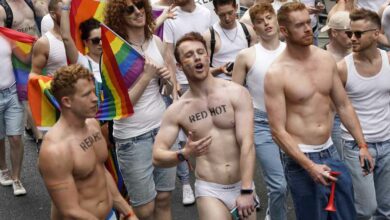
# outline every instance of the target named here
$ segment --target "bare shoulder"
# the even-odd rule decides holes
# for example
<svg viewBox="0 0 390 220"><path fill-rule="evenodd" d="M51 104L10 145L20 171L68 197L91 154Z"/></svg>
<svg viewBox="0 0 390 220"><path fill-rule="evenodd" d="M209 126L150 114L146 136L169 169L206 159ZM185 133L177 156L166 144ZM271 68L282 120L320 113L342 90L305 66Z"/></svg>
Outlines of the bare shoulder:
<svg viewBox="0 0 390 220"><path fill-rule="evenodd" d="M37 50L39 51L43 51L47 50L48 52L49 48L49 42L46 36L42 35L44 36L42 36L34 43L33 50L37 52Z"/></svg>
<svg viewBox="0 0 390 220"><path fill-rule="evenodd" d="M343 59L338 62L337 63L337 67L338 71L345 72L347 72L347 65L345 59Z"/></svg>
<svg viewBox="0 0 390 220"><path fill-rule="evenodd" d="M335 66L336 62L334 58L330 52L322 49L312 45L313 55L316 59L321 60L320 64L321 63L325 65L334 64Z"/></svg>
<svg viewBox="0 0 390 220"><path fill-rule="evenodd" d="M158 36L154 35L152 35L153 37L153 39L160 51L161 52L162 52L163 44L161 40Z"/></svg>
<svg viewBox="0 0 390 220"><path fill-rule="evenodd" d="M216 88L223 92L223 95L230 94L230 97L234 98L231 100L235 100L249 96L249 91L243 86L233 82L217 78L218 82L219 85Z"/></svg>
<svg viewBox="0 0 390 220"><path fill-rule="evenodd" d="M86 119L86 123L88 127L93 129L96 130L100 130L100 125L99 121L93 118L88 118L90 119Z"/></svg>
<svg viewBox="0 0 390 220"><path fill-rule="evenodd" d="M235 59L243 59L245 60L249 58L254 57L255 51L255 45L251 46L251 47L240 50L238 54L237 53L237 58Z"/></svg>

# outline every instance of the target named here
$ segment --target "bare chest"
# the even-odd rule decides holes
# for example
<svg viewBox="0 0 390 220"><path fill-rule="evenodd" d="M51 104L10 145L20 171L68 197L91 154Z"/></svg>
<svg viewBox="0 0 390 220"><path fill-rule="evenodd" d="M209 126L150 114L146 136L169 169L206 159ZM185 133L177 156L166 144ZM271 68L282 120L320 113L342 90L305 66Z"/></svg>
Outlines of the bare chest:
<svg viewBox="0 0 390 220"><path fill-rule="evenodd" d="M182 126L188 131L201 132L205 132L210 130L214 128L219 129L231 129L235 127L234 112L233 107L228 99L210 99L205 102L200 101L196 101L186 106L183 110L183 114L181 114L181 118Z"/></svg>
<svg viewBox="0 0 390 220"><path fill-rule="evenodd" d="M285 74L286 76L286 82L285 91L286 97L289 102L296 103L304 103L312 99L317 95L329 96L333 81L332 73L330 69L325 67L323 68L307 68L303 67L297 69L293 72Z"/></svg>
<svg viewBox="0 0 390 220"><path fill-rule="evenodd" d="M23 1L19 1L17 2L9 2L9 7L10 5L13 14L13 18L12 29L25 33L36 36L37 34L37 27L34 18L34 14L31 8Z"/></svg>
<svg viewBox="0 0 390 220"><path fill-rule="evenodd" d="M382 67L382 61L381 59L377 59L371 64L370 64L359 62L355 62L355 67L357 72L364 77L371 77L376 75L381 71Z"/></svg>
<svg viewBox="0 0 390 220"><path fill-rule="evenodd" d="M74 159L74 166L73 173L76 179L84 179L91 175L96 169L97 165L105 162L107 158L108 154L105 140L100 132L95 132L88 135L79 138L75 138L72 147L72 151Z"/></svg>

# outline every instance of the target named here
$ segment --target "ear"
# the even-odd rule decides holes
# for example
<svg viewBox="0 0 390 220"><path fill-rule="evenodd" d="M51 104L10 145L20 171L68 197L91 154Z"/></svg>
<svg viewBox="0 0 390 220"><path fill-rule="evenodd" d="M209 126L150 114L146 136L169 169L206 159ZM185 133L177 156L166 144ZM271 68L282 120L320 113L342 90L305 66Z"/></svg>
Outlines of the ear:
<svg viewBox="0 0 390 220"><path fill-rule="evenodd" d="M286 27L284 26L279 26L280 33L285 37L288 37L288 31Z"/></svg>
<svg viewBox="0 0 390 220"><path fill-rule="evenodd" d="M61 102L63 107L70 108L71 106L71 100L69 96L65 96L61 98Z"/></svg>

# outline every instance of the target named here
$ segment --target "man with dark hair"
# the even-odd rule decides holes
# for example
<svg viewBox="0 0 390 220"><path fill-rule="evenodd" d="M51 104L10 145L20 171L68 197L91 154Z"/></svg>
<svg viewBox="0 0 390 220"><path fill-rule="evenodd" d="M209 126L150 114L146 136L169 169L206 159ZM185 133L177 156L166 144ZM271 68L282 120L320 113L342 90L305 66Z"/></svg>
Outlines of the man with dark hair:
<svg viewBox="0 0 390 220"><path fill-rule="evenodd" d="M347 56L338 63L339 74L348 95L355 109L362 127L364 136L368 143L366 147L374 159L368 161L369 167L365 167L363 162L358 159L362 157L361 151L356 147L358 145L344 125L341 126L342 130L341 137L342 137L344 160L352 175L352 179L355 192L355 205L358 215L358 219L390 219L390 189L389 185L390 179L390 99L389 93L390 89L390 67L389 63L390 57L387 52L377 48L377 44L381 29L380 18L375 12L365 9L356 9L350 13L351 25L351 29L345 33L351 38L353 53Z"/></svg>
<svg viewBox="0 0 390 220"><path fill-rule="evenodd" d="M331 219L356 219L351 176L346 166L342 163L330 137L334 116L331 104L333 102L342 122L357 142L360 149L361 160L367 159L372 160L367 148L358 119L341 83L334 58L327 52L312 45L313 41L313 35L309 13L304 4L300 3L287 3L278 10L278 20L281 32L285 37L287 46L283 53L272 63L265 77L265 103L272 134L275 141L283 151L282 156L287 182L293 198L297 220L314 219L320 220ZM324 210L328 202L331 181L336 183L334 202L338 212L328 212ZM337 171L341 174L336 178L332 171Z"/></svg>
<svg viewBox="0 0 390 220"><path fill-rule="evenodd" d="M219 18L219 21L212 25L203 35L206 41L208 52L210 55L210 60L211 72L214 76L228 80L231 80L232 70L236 56L240 50L247 48L254 44L257 40L256 35L252 28L248 24L240 23L236 18L237 5L235 0L214 0L213 2L215 11Z"/></svg>
<svg viewBox="0 0 390 220"><path fill-rule="evenodd" d="M267 115L264 103L264 79L268 68L277 57L284 51L286 44L279 40L279 28L275 11L270 3L261 3L253 6L248 10L256 33L260 40L257 44L247 49L242 50L236 57L232 80L242 85L246 85L253 99L254 115L254 140L257 159L261 166L268 193L268 200L267 219L278 220L287 220L287 185L280 157L279 149L272 139L272 137L268 122Z"/></svg>
<svg viewBox="0 0 390 220"><path fill-rule="evenodd" d="M179 68L183 70L189 82L190 87L179 100L173 103L167 110L164 115L160 130L156 138L153 150L153 161L156 166L167 167L176 166L179 162L186 161L191 157L196 157L196 171L195 193L200 220L217 219L231 219L230 211L241 218L256 219L253 174L255 162L255 154L253 146L253 110L250 96L247 90L243 87L231 82L213 77L209 70L209 58L206 48L206 44L200 33L190 32L177 41L174 52ZM184 148L179 150L172 148L181 127L188 135L187 142Z"/></svg>
<svg viewBox="0 0 390 220"><path fill-rule="evenodd" d="M61 115L57 122L45 136L39 156L38 166L43 179L52 200L51 219L105 219L111 215L115 215L112 211L113 206L123 216L127 219L137 219L132 209L119 192L111 175L104 167L104 163L107 159L108 154L105 141L100 129L99 123L94 119L97 111L97 98L95 94L93 75L85 68L80 65L72 65L58 69L55 73L51 86L51 90L61 106Z"/></svg>

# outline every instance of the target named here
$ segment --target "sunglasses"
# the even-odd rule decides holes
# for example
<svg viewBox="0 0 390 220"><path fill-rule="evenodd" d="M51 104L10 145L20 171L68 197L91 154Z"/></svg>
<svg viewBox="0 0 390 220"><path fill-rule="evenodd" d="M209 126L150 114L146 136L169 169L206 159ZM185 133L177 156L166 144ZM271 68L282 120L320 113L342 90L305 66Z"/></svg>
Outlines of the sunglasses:
<svg viewBox="0 0 390 220"><path fill-rule="evenodd" d="M352 37L354 34L356 38L359 39L361 38L364 33L372 31L376 31L378 29L368 29L370 30L360 31L345 31L346 35L350 38L352 38Z"/></svg>
<svg viewBox="0 0 390 220"><path fill-rule="evenodd" d="M135 7L139 10L143 9L145 6L145 4L143 0L140 1L133 4L134 5L127 6L126 11L128 15L129 13L129 15L133 13L134 13L135 9Z"/></svg>
<svg viewBox="0 0 390 220"><path fill-rule="evenodd" d="M97 37L89 39L92 43L92 44L97 45L100 43L101 39L102 38Z"/></svg>

